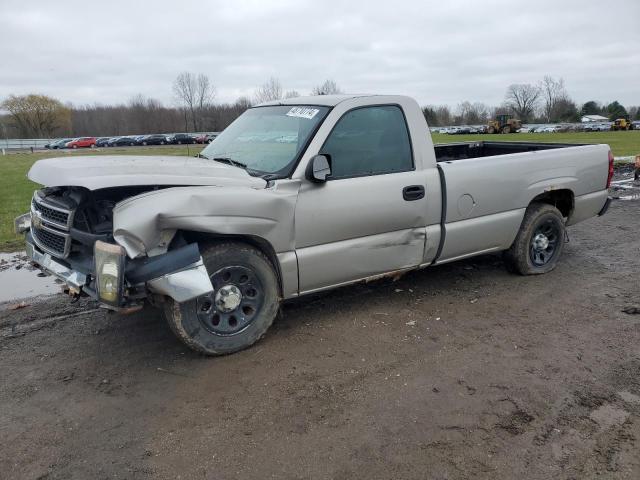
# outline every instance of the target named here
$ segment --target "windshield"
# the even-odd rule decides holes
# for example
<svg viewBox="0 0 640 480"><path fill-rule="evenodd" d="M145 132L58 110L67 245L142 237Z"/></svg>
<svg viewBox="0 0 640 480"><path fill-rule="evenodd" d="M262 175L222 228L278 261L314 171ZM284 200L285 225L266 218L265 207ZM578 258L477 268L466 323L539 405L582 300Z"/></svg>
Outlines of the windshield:
<svg viewBox="0 0 640 480"><path fill-rule="evenodd" d="M247 167L246 168L259 174L274 174L280 176L286 176L313 133L329 111L329 107L317 106L273 106L252 108L246 111L209 144L200 154L209 159L227 159Z"/></svg>

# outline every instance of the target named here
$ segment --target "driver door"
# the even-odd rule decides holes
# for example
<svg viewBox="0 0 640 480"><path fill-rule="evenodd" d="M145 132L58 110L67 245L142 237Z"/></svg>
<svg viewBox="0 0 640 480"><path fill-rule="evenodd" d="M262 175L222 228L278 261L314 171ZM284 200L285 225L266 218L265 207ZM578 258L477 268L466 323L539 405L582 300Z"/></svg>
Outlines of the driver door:
<svg viewBox="0 0 640 480"><path fill-rule="evenodd" d="M317 184L306 181L301 185L295 213L296 251L298 259L300 292L304 293L420 265L423 256L427 207L423 178L415 169L410 139L404 115L398 105L382 105L357 108L347 112L340 118L327 138L319 153L327 156L331 164L332 173L325 183Z"/></svg>

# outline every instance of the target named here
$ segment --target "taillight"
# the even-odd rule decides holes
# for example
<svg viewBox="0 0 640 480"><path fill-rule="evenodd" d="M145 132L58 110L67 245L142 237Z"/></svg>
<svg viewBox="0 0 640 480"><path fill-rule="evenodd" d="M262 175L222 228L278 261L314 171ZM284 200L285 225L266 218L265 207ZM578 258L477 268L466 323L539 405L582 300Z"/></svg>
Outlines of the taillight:
<svg viewBox="0 0 640 480"><path fill-rule="evenodd" d="M607 189L610 188L611 184L614 174L614 157L611 151L609 151L608 155L609 167L608 172L608 176L606 186Z"/></svg>

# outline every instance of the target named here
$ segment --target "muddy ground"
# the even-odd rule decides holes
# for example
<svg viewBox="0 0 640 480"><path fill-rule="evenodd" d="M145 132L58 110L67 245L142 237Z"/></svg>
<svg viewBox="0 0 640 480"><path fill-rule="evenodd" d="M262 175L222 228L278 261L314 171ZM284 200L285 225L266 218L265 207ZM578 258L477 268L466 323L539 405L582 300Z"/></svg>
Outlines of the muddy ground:
<svg viewBox="0 0 640 480"><path fill-rule="evenodd" d="M6 303L0 313L0 477L8 479L135 479L139 478L226 479L640 479L640 315L622 311L640 304L640 203L619 200L606 215L570 228L570 240L558 269L544 276L520 277L506 272L500 257L492 255L409 274L396 282L384 281L342 289L288 303L268 335L251 350L223 358L205 358L191 352L175 340L158 311L150 310L128 317L109 315L84 301L72 305L61 296L32 300L23 309Z"/></svg>

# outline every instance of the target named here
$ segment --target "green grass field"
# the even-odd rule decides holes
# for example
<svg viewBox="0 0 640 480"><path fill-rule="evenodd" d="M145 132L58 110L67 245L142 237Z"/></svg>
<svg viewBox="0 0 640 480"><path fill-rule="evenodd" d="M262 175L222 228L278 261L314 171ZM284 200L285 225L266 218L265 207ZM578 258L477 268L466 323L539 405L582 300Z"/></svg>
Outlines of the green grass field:
<svg viewBox="0 0 640 480"><path fill-rule="evenodd" d="M125 154L144 155L194 155L201 150L202 146L166 146L164 147L139 147L73 151L57 151L42 153L11 153L0 157L0 251L14 251L22 248L22 239L13 233L13 220L17 216L28 211L31 197L37 186L26 178L26 173L34 162L44 158L83 155ZM618 132L532 133L505 135L456 135L432 134L433 142L438 143L447 143L482 140L575 143L606 143L610 145L615 156L632 156L640 154L640 130L629 132Z"/></svg>

